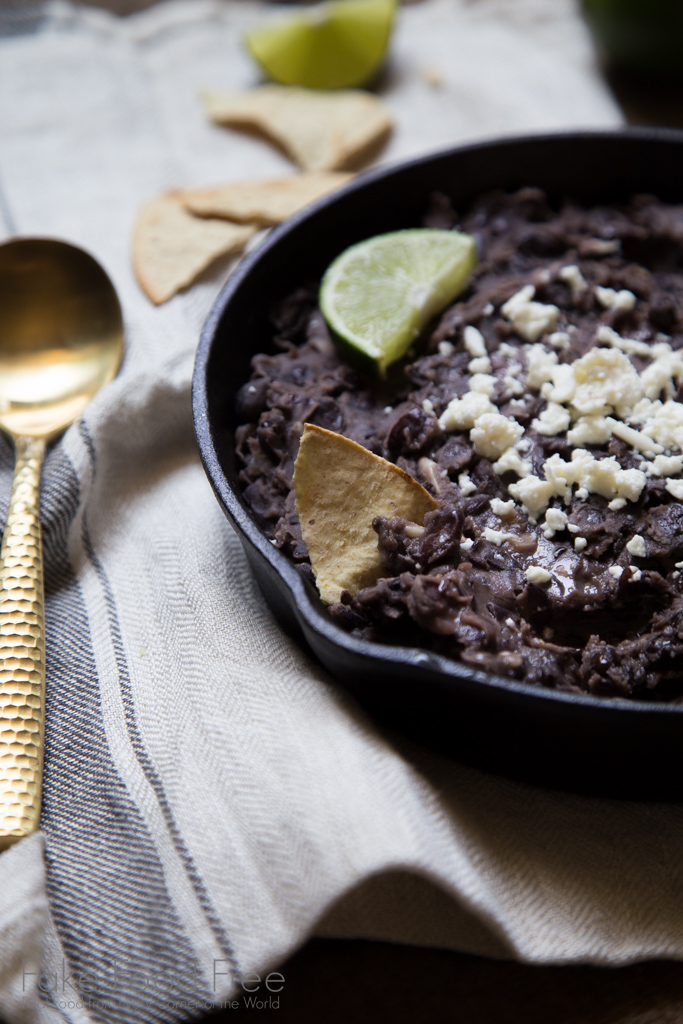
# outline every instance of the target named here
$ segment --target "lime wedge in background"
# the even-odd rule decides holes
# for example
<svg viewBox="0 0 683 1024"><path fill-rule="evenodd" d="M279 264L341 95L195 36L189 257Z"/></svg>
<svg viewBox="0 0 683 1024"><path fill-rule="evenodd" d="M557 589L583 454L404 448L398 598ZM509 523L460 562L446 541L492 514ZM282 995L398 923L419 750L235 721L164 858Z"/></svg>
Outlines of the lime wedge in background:
<svg viewBox="0 0 683 1024"><path fill-rule="evenodd" d="M477 262L476 244L472 236L459 232L434 229L408 229L372 237L347 249L331 264L324 276L320 291L320 307L329 326L335 335L362 357L362 362L383 377L389 365L402 357L430 319L452 301L464 288Z"/></svg>
<svg viewBox="0 0 683 1024"><path fill-rule="evenodd" d="M315 89L349 88L363 85L373 77L382 65L389 40L397 0L334 0L257 27L244 36L247 47L271 80L284 85L295 85Z"/></svg>

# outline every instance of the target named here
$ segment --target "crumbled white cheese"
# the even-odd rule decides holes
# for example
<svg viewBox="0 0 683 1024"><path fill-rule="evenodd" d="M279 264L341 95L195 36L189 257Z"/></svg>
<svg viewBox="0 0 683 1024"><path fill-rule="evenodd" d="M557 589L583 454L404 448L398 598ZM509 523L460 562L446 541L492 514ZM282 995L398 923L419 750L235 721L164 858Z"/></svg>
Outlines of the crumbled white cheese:
<svg viewBox="0 0 683 1024"><path fill-rule="evenodd" d="M627 550L632 556L639 557L647 557L647 547L644 538L636 533L626 545Z"/></svg>
<svg viewBox="0 0 683 1024"><path fill-rule="evenodd" d="M579 526L575 524L569 523L567 525L567 529L570 533L575 534L579 532Z"/></svg>
<svg viewBox="0 0 683 1024"><path fill-rule="evenodd" d="M449 341L445 340L438 343L438 353L443 356L448 356L452 354L454 350L454 345Z"/></svg>
<svg viewBox="0 0 683 1024"><path fill-rule="evenodd" d="M547 481L543 481L534 475L529 475L514 483L509 485L508 491L515 500L524 506L530 520L535 523L538 516L547 506L553 494L553 485Z"/></svg>
<svg viewBox="0 0 683 1024"><path fill-rule="evenodd" d="M502 475L506 472L514 472L518 477L523 478L530 476L532 472L532 466L530 460L523 460L519 453L514 447L509 447L492 467L498 475Z"/></svg>
<svg viewBox="0 0 683 1024"><path fill-rule="evenodd" d="M629 444L635 449L644 453L653 452L659 452L663 451L662 447L645 434L612 417L607 417L606 421L614 435Z"/></svg>
<svg viewBox="0 0 683 1024"><path fill-rule="evenodd" d="M468 372L471 374L490 374L492 367L490 358L486 355L481 357L473 358L468 364Z"/></svg>
<svg viewBox="0 0 683 1024"><path fill-rule="evenodd" d="M478 417L470 433L470 439L477 454L490 459L497 459L523 435L523 428L514 418L504 416L497 412L490 412Z"/></svg>
<svg viewBox="0 0 683 1024"><path fill-rule="evenodd" d="M574 547L577 552L580 552L586 548L587 542L586 538L580 537L575 537L574 543Z"/></svg>
<svg viewBox="0 0 683 1024"><path fill-rule="evenodd" d="M624 470L620 468L614 475L614 485L616 489L615 497L620 498L624 498L632 502L636 502L639 498L647 480L645 473L637 469L628 469Z"/></svg>
<svg viewBox="0 0 683 1024"><path fill-rule="evenodd" d="M430 458L423 456L418 461L418 470L421 475L434 489L438 493L440 489L443 475L443 473L435 462Z"/></svg>
<svg viewBox="0 0 683 1024"><path fill-rule="evenodd" d="M598 329L597 334L597 340L603 344L607 344L617 348L629 355L633 355L642 356L648 358L652 358L652 347L647 343L633 339L624 338L611 328L605 325L601 325Z"/></svg>
<svg viewBox="0 0 683 1024"><path fill-rule="evenodd" d="M429 398L425 398L422 403L422 407L425 412L429 415L434 415L435 413L434 407L432 402Z"/></svg>
<svg viewBox="0 0 683 1024"><path fill-rule="evenodd" d="M560 311L556 306L543 304L533 301L535 294L535 289L533 285L527 285L509 299L501 308L502 315L511 322L520 336L529 342L536 342L544 333L554 331Z"/></svg>
<svg viewBox="0 0 683 1024"><path fill-rule="evenodd" d="M549 335L547 341L554 348L560 350L568 348L570 344L570 337L569 333L562 331L554 332Z"/></svg>
<svg viewBox="0 0 683 1024"><path fill-rule="evenodd" d="M393 407L391 406L385 406L383 410L384 413L387 414L391 413L393 411Z"/></svg>
<svg viewBox="0 0 683 1024"><path fill-rule="evenodd" d="M620 251L621 243L619 239L609 240L598 238L594 238L589 240L588 244L590 255L598 257L601 256L611 255Z"/></svg>
<svg viewBox="0 0 683 1024"><path fill-rule="evenodd" d="M608 568L607 572L615 578L619 579L623 573L623 567L618 565L613 565Z"/></svg>
<svg viewBox="0 0 683 1024"><path fill-rule="evenodd" d="M528 366L527 373L527 384L533 390L540 390L543 384L552 380L554 369L558 362L557 353L548 351L541 343L533 345L525 351Z"/></svg>
<svg viewBox="0 0 683 1024"><path fill-rule="evenodd" d="M666 484L666 489L675 499L683 501L683 480L668 480Z"/></svg>
<svg viewBox="0 0 683 1024"><path fill-rule="evenodd" d="M492 498L490 502L491 509L495 515L502 519L511 517L515 511L515 504L513 500L508 501L504 501L498 498Z"/></svg>
<svg viewBox="0 0 683 1024"><path fill-rule="evenodd" d="M492 303L488 302L482 309L482 314L485 316L490 316L494 313L495 309Z"/></svg>
<svg viewBox="0 0 683 1024"><path fill-rule="evenodd" d="M498 353L508 359L516 360L519 354L519 349L515 346L512 345L507 342L502 342L499 346Z"/></svg>
<svg viewBox="0 0 683 1024"><path fill-rule="evenodd" d="M496 381L495 376L482 372L477 372L471 378L469 384L471 391L490 396L495 389ZM469 368L474 363L485 362L478 359L470 361ZM490 371L490 361L486 359Z"/></svg>
<svg viewBox="0 0 683 1024"><path fill-rule="evenodd" d="M546 512L543 528L544 536L549 539L554 538L555 533L564 531L567 527L568 517L564 511L554 508L549 508Z"/></svg>
<svg viewBox="0 0 683 1024"><path fill-rule="evenodd" d="M451 400L439 419L439 424L443 430L460 430L469 429L474 426L475 420L486 413L497 413L497 408L490 401L486 395L470 391L464 394L462 398L455 398Z"/></svg>
<svg viewBox="0 0 683 1024"><path fill-rule="evenodd" d="M563 281L569 285L573 298L577 298L588 290L588 286L578 266L574 265L568 265L561 268L558 275Z"/></svg>
<svg viewBox="0 0 683 1024"><path fill-rule="evenodd" d="M552 374L552 383L545 383L541 389L541 393L544 398L563 404L569 403L573 397L576 389L576 382L573 371L573 364L560 364L553 369Z"/></svg>
<svg viewBox="0 0 683 1024"><path fill-rule="evenodd" d="M462 472L458 478L458 485L461 492L465 497L478 489L467 472Z"/></svg>
<svg viewBox="0 0 683 1024"><path fill-rule="evenodd" d="M417 523L409 522L406 526L404 531L407 537L414 539L420 536L425 532L425 528Z"/></svg>
<svg viewBox="0 0 683 1024"><path fill-rule="evenodd" d="M630 311L635 307L636 297L634 293L626 289L618 291L605 287L596 286L594 290L598 301L604 308L623 311Z"/></svg>
<svg viewBox="0 0 683 1024"><path fill-rule="evenodd" d="M653 439L666 450L676 448L683 449L683 404L670 399L663 403L659 400L653 401L648 398L643 398L635 407L630 418L631 422L639 424L642 432Z"/></svg>
<svg viewBox="0 0 683 1024"><path fill-rule="evenodd" d="M555 436L567 430L570 423L570 414L563 406L553 402L549 402L545 410L542 411L539 417L532 422L532 427L536 429L538 433L547 436Z"/></svg>
<svg viewBox="0 0 683 1024"><path fill-rule="evenodd" d="M534 583L548 583L552 578L550 572L543 568L538 566L529 566L526 570L525 574L528 581Z"/></svg>
<svg viewBox="0 0 683 1024"><path fill-rule="evenodd" d="M571 490L573 485L581 482L586 465L594 460L592 454L584 449L577 448L572 451L571 461L567 462L557 453L547 459L544 468L544 474L551 487L551 491L558 496L564 498L567 504L571 499Z"/></svg>
<svg viewBox="0 0 683 1024"><path fill-rule="evenodd" d="M514 628L516 624L514 620L510 617L506 618L505 623L509 628Z"/></svg>
<svg viewBox="0 0 683 1024"><path fill-rule="evenodd" d="M590 350L582 357L570 365L577 386L570 400L578 415L588 416L595 415L607 415L614 410L621 419L627 418L643 393L639 376L627 356L618 349L604 349L596 347Z"/></svg>
<svg viewBox="0 0 683 1024"><path fill-rule="evenodd" d="M619 497L612 500L608 503L608 508L612 511L619 511L624 508L627 504L627 499Z"/></svg>
<svg viewBox="0 0 683 1024"><path fill-rule="evenodd" d="M484 539L492 543L497 546L501 546L505 541L517 541L517 535L500 531L488 527L484 529L483 534Z"/></svg>
<svg viewBox="0 0 683 1024"><path fill-rule="evenodd" d="M572 428L567 433L567 439L572 446L581 447L588 445L600 446L607 443L611 436L612 431L607 418L602 416L584 416L577 419Z"/></svg>
<svg viewBox="0 0 683 1024"><path fill-rule="evenodd" d="M556 495L562 497L568 502L571 496L571 489L574 484L578 485L577 496L584 497L591 493L597 493L608 499L624 498L630 501L637 501L646 482L646 476L642 471L634 469L623 470L617 460L613 457L597 460L586 449L573 449L571 462L565 462L557 452L547 460L544 466L544 474Z"/></svg>
<svg viewBox="0 0 683 1024"><path fill-rule="evenodd" d="M632 574L630 582L638 582L642 577L642 571L638 568L636 566L630 565L629 568Z"/></svg>
<svg viewBox="0 0 683 1024"><path fill-rule="evenodd" d="M474 541L470 538L462 538L460 542L460 547L463 551L467 552L473 547Z"/></svg>
<svg viewBox="0 0 683 1024"><path fill-rule="evenodd" d="M659 477L670 477L678 474L683 471L683 456L673 456L657 455L651 464L647 464L647 469L648 475Z"/></svg>
<svg viewBox="0 0 683 1024"><path fill-rule="evenodd" d="M675 351L665 342L652 347L652 361L649 366L644 369L640 375L643 387L644 395L652 400L659 399L663 391L665 399L671 399L676 394L677 386L683 378L683 360L680 351Z"/></svg>
<svg viewBox="0 0 683 1024"><path fill-rule="evenodd" d="M487 351L484 337L476 327L469 325L464 328L463 339L465 348L471 357L475 358L480 357L486 357Z"/></svg>
<svg viewBox="0 0 683 1024"><path fill-rule="evenodd" d="M608 499L622 497L635 502L639 497L646 482L645 474L635 469L624 470L615 458L611 457L606 459L596 460L586 466L579 485L586 488L589 492L599 494Z"/></svg>
<svg viewBox="0 0 683 1024"><path fill-rule="evenodd" d="M513 395L518 396L524 394L525 389L523 381L515 374L521 374L522 366L517 362L513 362L509 366L503 380L504 387Z"/></svg>

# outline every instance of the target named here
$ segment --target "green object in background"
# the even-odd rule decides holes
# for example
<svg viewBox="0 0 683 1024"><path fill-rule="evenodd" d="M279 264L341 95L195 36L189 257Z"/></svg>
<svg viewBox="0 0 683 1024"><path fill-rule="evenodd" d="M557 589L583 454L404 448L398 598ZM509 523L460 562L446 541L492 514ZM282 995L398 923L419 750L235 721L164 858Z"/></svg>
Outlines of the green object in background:
<svg viewBox="0 0 683 1024"><path fill-rule="evenodd" d="M683 0L583 0L584 13L597 39L615 66L659 78L683 78Z"/></svg>
<svg viewBox="0 0 683 1024"><path fill-rule="evenodd" d="M450 303L464 289L477 262L476 242L471 235L459 232L425 228L402 230L372 237L345 250L327 269L320 287L320 308L331 330L346 348L351 360L370 372L384 377L388 366L402 357L432 317Z"/></svg>
<svg viewBox="0 0 683 1024"><path fill-rule="evenodd" d="M352 88L366 84L377 74L383 64L392 29L397 0L332 0L325 3L255 27L246 34L245 41L249 50L271 80L284 85L293 85L316 89Z"/></svg>

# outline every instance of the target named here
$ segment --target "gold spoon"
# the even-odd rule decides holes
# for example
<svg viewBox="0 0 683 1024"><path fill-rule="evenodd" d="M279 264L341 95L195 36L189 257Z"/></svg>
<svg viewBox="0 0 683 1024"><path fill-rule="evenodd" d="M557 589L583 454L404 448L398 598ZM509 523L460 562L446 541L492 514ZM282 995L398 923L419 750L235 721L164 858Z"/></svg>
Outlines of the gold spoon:
<svg viewBox="0 0 683 1024"><path fill-rule="evenodd" d="M36 830L40 813L45 709L45 652L43 570L39 503L40 475L47 442L62 433L79 415L96 392L116 374L121 358L124 331L117 294L105 272L91 256L74 246L54 240L21 237L0 245L0 428L14 441L15 465L10 501L0 552L0 851Z"/></svg>

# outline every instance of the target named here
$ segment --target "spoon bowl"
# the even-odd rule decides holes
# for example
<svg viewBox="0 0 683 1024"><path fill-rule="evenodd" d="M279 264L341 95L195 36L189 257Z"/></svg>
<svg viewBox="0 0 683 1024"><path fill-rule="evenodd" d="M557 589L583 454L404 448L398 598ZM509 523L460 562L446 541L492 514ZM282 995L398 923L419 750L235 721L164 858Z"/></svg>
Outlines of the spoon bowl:
<svg viewBox="0 0 683 1024"><path fill-rule="evenodd" d="M100 387L115 375L121 358L123 332L120 306L111 282L99 264L83 250L57 240L28 238L12 240L0 246L0 427L9 433L49 439L64 430L80 413Z"/></svg>
<svg viewBox="0 0 683 1024"><path fill-rule="evenodd" d="M14 440L15 466L9 507L0 552L0 851L35 830L39 818L42 774L45 692L44 594L39 501L40 476L46 445L76 419L97 391L117 374L123 347L123 325L119 302L108 276L93 258L77 247L53 239L19 238L0 245L0 428Z"/></svg>

